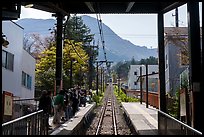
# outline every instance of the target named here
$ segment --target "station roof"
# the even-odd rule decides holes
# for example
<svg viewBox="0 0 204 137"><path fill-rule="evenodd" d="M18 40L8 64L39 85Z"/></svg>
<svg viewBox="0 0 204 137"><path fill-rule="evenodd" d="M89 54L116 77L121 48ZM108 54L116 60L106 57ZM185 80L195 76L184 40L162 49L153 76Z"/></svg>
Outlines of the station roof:
<svg viewBox="0 0 204 137"><path fill-rule="evenodd" d="M143 14L158 13L160 12L165 13L178 7L186 3L187 2L181 1L183 2L171 1L168 2L164 1L154 1L138 0L132 1L124 0L117 2L106 1L102 2L95 0L90 1L92 2L87 2L79 0L65 1L66 0L49 1L51 2L45 1L27 0L25 1L26 0L18 2L13 1L3 3L2 11L2 15L3 19L7 19L12 18L12 13L14 19L20 17L19 8L17 7L23 6L27 6L31 4L32 4L32 8L49 12L54 13L60 12L61 13L65 16L69 14L94 14L98 13L103 14ZM15 11L16 8L16 13Z"/></svg>

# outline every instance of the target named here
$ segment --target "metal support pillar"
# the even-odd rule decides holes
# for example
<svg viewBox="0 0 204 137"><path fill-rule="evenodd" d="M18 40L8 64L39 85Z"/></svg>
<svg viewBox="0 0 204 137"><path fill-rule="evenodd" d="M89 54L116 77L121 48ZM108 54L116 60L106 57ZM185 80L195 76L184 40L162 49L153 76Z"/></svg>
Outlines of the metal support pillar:
<svg viewBox="0 0 204 137"><path fill-rule="evenodd" d="M164 22L163 17L164 19L163 15L164 17L163 13L159 12L161 13L158 13L158 44L159 60L159 73L160 89L160 101L159 99L160 103L160 110L166 113L166 95L165 97L166 92L165 89L166 91L165 78L165 52L164 47L165 49L164 44Z"/></svg>
<svg viewBox="0 0 204 137"><path fill-rule="evenodd" d="M178 6L175 10L175 17L176 27L180 27L179 26L178 13Z"/></svg>
<svg viewBox="0 0 204 137"><path fill-rule="evenodd" d="M105 90L105 69L103 72L103 93Z"/></svg>
<svg viewBox="0 0 204 137"><path fill-rule="evenodd" d="M74 87L72 85L73 78L72 77L73 65L73 59L71 57L70 64L70 88Z"/></svg>
<svg viewBox="0 0 204 137"><path fill-rule="evenodd" d="M142 86L142 78L143 80L142 75L142 67L140 67L140 104L142 104L143 93L142 89L143 91Z"/></svg>
<svg viewBox="0 0 204 137"><path fill-rule="evenodd" d="M103 76L102 77L103 73L102 75L103 71L102 67L101 66L101 93L103 90L103 78L102 80Z"/></svg>
<svg viewBox="0 0 204 137"><path fill-rule="evenodd" d="M99 85L98 80L98 66L99 66L98 62L96 62L97 64L96 70L97 68L96 77L96 93L98 96L98 83Z"/></svg>
<svg viewBox="0 0 204 137"><path fill-rule="evenodd" d="M188 2L187 5L188 19L188 23L189 45L190 54L189 71L190 89L192 92L193 101L192 112L192 127L202 132L203 132L203 123L201 119L203 119L203 112L201 108L201 107L203 100L202 101L203 95L203 91L201 91L201 87L203 90L203 86L201 83L201 53L200 34L199 15L199 3L197 2Z"/></svg>
<svg viewBox="0 0 204 137"><path fill-rule="evenodd" d="M146 108L148 108L148 64L146 64Z"/></svg>
<svg viewBox="0 0 204 137"><path fill-rule="evenodd" d="M63 50L62 37L62 32L63 26L62 28L63 22L63 15L59 13L57 13L57 31L56 46L56 74L55 72L56 80L56 90L55 90L58 94L59 92L59 90L62 89L62 68L63 64L62 63L63 52L62 48Z"/></svg>

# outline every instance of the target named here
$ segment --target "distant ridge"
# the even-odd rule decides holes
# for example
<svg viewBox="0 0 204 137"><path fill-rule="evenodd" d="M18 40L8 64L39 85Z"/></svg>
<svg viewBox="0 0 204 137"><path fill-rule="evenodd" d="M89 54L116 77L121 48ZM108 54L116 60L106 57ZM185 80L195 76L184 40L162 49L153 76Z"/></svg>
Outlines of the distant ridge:
<svg viewBox="0 0 204 137"><path fill-rule="evenodd" d="M148 49L147 47L143 46L135 45L129 41L125 40L120 37L110 29L107 25L103 24L103 31L105 43L105 48L106 52L107 60L116 61L114 62L131 60L134 56L135 60L139 60L143 58L147 58L150 56L158 57L157 49L156 48L152 49ZM28 33L38 33L43 36L51 35L49 29L53 29L55 22L56 24L56 20L52 19L35 19L29 18L27 19L21 19L15 22L24 28L24 32L27 34ZM95 45L99 42L99 53L98 60L104 60L104 57L102 45L100 41L100 37L99 32L97 21L95 18L85 15L83 15L82 18L84 23L91 29L91 33L96 35L94 37L95 41Z"/></svg>

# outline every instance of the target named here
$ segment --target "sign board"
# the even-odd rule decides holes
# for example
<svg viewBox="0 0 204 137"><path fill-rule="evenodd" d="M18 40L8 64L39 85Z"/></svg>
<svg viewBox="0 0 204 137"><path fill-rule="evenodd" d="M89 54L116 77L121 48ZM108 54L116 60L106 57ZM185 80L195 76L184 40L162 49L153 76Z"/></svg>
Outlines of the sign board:
<svg viewBox="0 0 204 137"><path fill-rule="evenodd" d="M3 112L4 110L4 115L11 116L12 116L13 102L13 94L9 92L5 91L3 93L4 100L3 98L4 102L3 101L4 105L4 109Z"/></svg>
<svg viewBox="0 0 204 137"><path fill-rule="evenodd" d="M186 96L185 89L181 89L183 90L180 90L180 116L186 116Z"/></svg>

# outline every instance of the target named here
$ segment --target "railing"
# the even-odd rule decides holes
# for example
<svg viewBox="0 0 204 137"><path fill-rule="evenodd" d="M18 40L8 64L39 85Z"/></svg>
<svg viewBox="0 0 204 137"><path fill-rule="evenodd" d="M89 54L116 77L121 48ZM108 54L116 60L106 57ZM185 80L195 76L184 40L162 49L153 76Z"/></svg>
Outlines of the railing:
<svg viewBox="0 0 204 137"><path fill-rule="evenodd" d="M158 97L158 93L156 92L149 91L148 94L148 101L149 105L150 105L156 108L159 108L159 104L158 100L159 102ZM137 97L135 98L140 98L140 91L138 90L130 90L122 89L124 93L129 95L132 96ZM143 94L142 97L143 102L146 102L146 91L143 91L142 94Z"/></svg>
<svg viewBox="0 0 204 137"><path fill-rule="evenodd" d="M11 120L24 116L33 112L35 112L39 109L37 108L38 106L39 98L30 98L28 99L13 99L13 115Z"/></svg>
<svg viewBox="0 0 204 137"><path fill-rule="evenodd" d="M158 94L159 93L155 92L148 91L148 101L149 105L153 106L154 107L159 108L158 95ZM143 102L146 102L146 91L143 91L143 98L142 96ZM140 95L140 92L139 93Z"/></svg>
<svg viewBox="0 0 204 137"><path fill-rule="evenodd" d="M48 128L46 126L46 117L44 115L43 110L39 110L41 111L34 112L25 116L16 119L2 124L2 135L48 135Z"/></svg>
<svg viewBox="0 0 204 137"><path fill-rule="evenodd" d="M34 112L36 112L38 110L38 106L39 98L32 98L22 99L18 99L15 97L13 97L12 104L12 114L10 115L4 115L4 114L3 112L2 119L2 123L6 123L7 122L21 117L31 113Z"/></svg>
<svg viewBox="0 0 204 137"><path fill-rule="evenodd" d="M159 135L201 135L203 134L199 131L187 125L165 113L159 110L158 111L158 129Z"/></svg>

